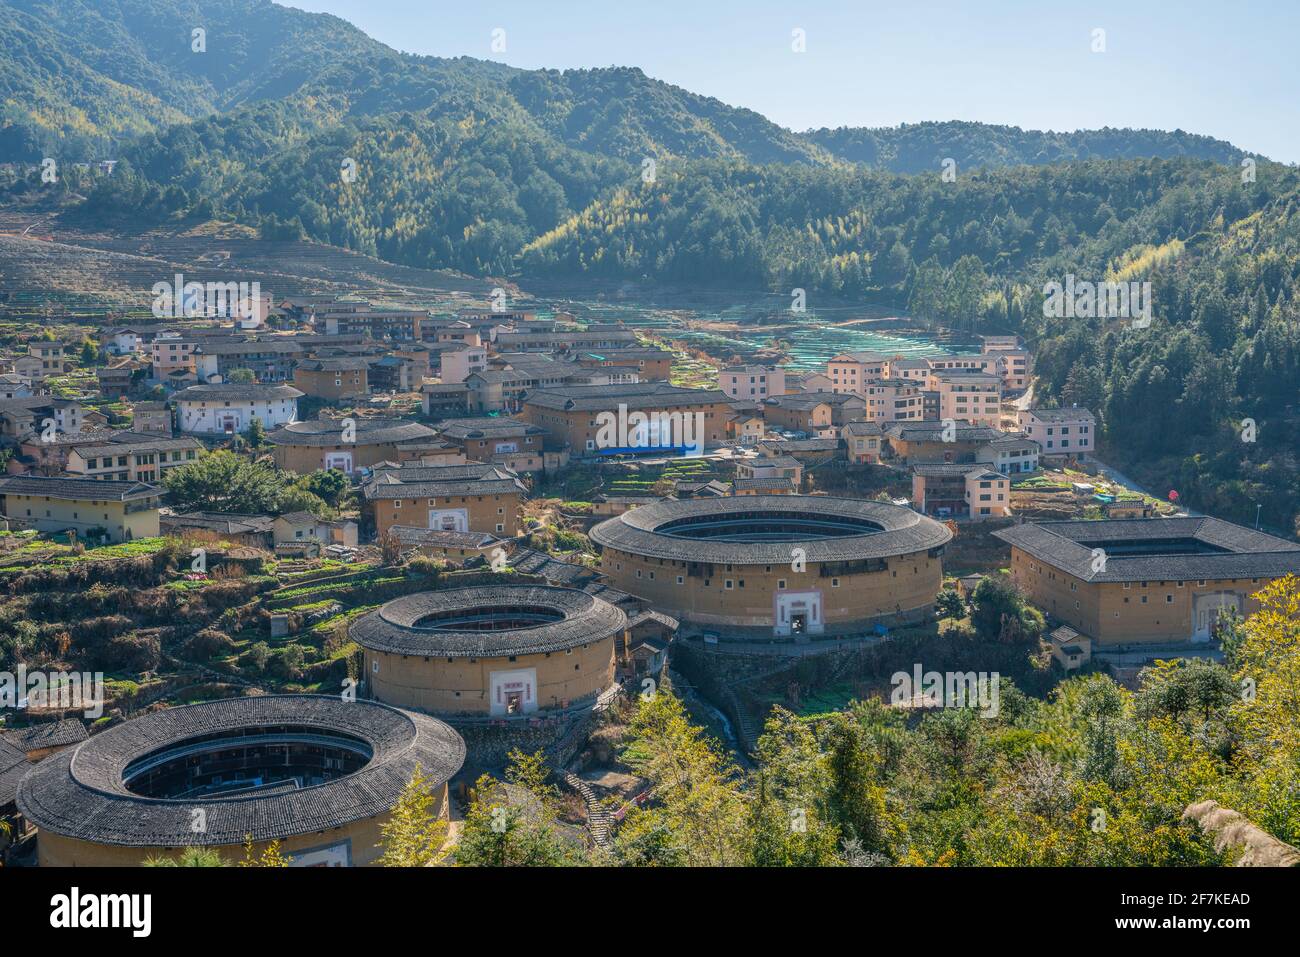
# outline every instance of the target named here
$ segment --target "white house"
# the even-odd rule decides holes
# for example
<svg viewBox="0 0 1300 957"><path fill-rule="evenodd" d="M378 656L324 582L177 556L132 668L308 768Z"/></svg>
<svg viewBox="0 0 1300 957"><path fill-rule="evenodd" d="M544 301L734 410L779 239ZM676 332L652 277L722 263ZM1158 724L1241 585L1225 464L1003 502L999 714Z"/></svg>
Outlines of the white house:
<svg viewBox="0 0 1300 957"><path fill-rule="evenodd" d="M269 430L297 421L297 399L304 394L297 389L284 384L224 383L194 385L175 393L171 398L178 411L180 431L188 433L218 435L239 433L248 429L254 417L258 418L265 429Z"/></svg>
<svg viewBox="0 0 1300 957"><path fill-rule="evenodd" d="M1086 409L1074 407L1065 409L1035 409L1018 411L1019 427L1032 439L1038 442L1044 456L1073 456L1082 461L1095 447L1095 417Z"/></svg>

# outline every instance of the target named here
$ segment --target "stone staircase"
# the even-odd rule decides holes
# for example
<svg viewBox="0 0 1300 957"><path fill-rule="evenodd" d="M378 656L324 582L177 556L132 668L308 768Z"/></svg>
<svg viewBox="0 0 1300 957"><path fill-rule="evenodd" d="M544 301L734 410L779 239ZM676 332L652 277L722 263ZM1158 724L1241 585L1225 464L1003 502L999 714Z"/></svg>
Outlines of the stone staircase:
<svg viewBox="0 0 1300 957"><path fill-rule="evenodd" d="M571 772L564 771L561 776L566 785L582 797L586 805L588 817L588 829L596 845L604 848L610 843L613 822L608 810L586 782Z"/></svg>

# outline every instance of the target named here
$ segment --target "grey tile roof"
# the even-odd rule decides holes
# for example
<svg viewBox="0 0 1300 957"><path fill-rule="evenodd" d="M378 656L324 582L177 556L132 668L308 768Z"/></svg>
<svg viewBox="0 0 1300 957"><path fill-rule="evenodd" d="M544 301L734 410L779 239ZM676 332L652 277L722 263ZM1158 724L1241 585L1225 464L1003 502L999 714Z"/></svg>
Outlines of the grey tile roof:
<svg viewBox="0 0 1300 957"><path fill-rule="evenodd" d="M897 422L890 423L883 432L892 439L910 442L941 442L945 426L940 420L913 423ZM974 441L988 442L1003 436L999 430L986 426L973 426L957 423L955 427L955 441L965 442Z"/></svg>
<svg viewBox="0 0 1300 957"><path fill-rule="evenodd" d="M400 467L377 470L364 487L363 494L366 500L434 497L439 495L502 494L526 493L527 489L515 472L500 466L480 463L470 463L462 465L424 466L405 464Z"/></svg>
<svg viewBox="0 0 1300 957"><path fill-rule="evenodd" d="M1060 570L1089 582L1174 581L1267 578L1300 573L1300 545L1211 517L1181 517L1026 523L994 532L995 536ZM1180 542L1222 549L1194 554L1179 553ZM1095 571L1092 549L1110 547L1104 565ZM1151 550L1146 554L1124 554L1124 548L1144 545Z"/></svg>
<svg viewBox="0 0 1300 957"><path fill-rule="evenodd" d="M222 534L236 535L251 534L270 534L273 528L274 518L268 515L237 513L222 513L197 511L185 513L164 513L160 515L160 524L163 529L199 528L215 531Z"/></svg>
<svg viewBox="0 0 1300 957"><path fill-rule="evenodd" d="M665 501L637 508L594 526L588 535L597 545L649 557L694 562L745 564L789 564L794 546L804 548L807 562L863 560L903 555L940 547L953 537L947 527L910 509L883 503L818 496L782 495L757 495L753 496ZM876 530L865 530L862 534L825 538L812 537L776 542L726 542L677 537L659 530L671 522L728 515L762 516L766 514L776 520L786 515L865 522Z"/></svg>
<svg viewBox="0 0 1300 957"><path fill-rule="evenodd" d="M525 547L519 547L514 550L509 559L509 565L517 571L528 574L538 575L551 584L577 587L598 577L598 572L586 566L560 560L540 551Z"/></svg>
<svg viewBox="0 0 1300 957"><path fill-rule="evenodd" d="M852 422L845 425L842 430L844 434L855 436L879 436L883 434L883 430L877 422Z"/></svg>
<svg viewBox="0 0 1300 957"><path fill-rule="evenodd" d="M366 648L396 654L435 657L484 658L557 652L609 638L626 629L626 613L607 602L576 589L533 584L494 585L427 592L403 596L356 620L349 628L350 637ZM420 626L421 620L435 614L473 614L495 608L508 609L539 608L562 616L557 620L522 628L491 631L436 629Z"/></svg>
<svg viewBox="0 0 1300 957"><path fill-rule="evenodd" d="M67 718L57 721L45 722L21 729L6 731L0 734L1 738L25 753L47 748L60 747L85 741L88 736L84 724L78 718Z"/></svg>
<svg viewBox="0 0 1300 957"><path fill-rule="evenodd" d="M1026 410L1029 414L1044 422L1073 421L1077 419L1091 420L1095 421L1095 417L1091 411L1083 408L1064 408L1060 409L1034 409Z"/></svg>
<svg viewBox="0 0 1300 957"><path fill-rule="evenodd" d="M45 496L62 500L85 501L130 501L163 496L163 487L138 482L101 480L61 477L49 477L29 475L0 478L0 495L11 494Z"/></svg>
<svg viewBox="0 0 1300 957"><path fill-rule="evenodd" d="M259 842L325 830L382 814L393 807L418 764L435 785L446 782L464 763L465 745L459 734L439 720L364 700L346 701L334 696L287 695L234 698L162 710L125 722L42 761L18 784L17 803L24 816L40 829L99 844L139 847L242 844L248 836ZM194 738L243 729L279 726L306 727L359 739L371 750L371 760L357 771L325 783L266 794L211 796L193 800L143 797L126 789L122 772L134 760ZM193 832L191 811L198 806L206 810L206 831Z"/></svg>
<svg viewBox="0 0 1300 957"><path fill-rule="evenodd" d="M436 530L417 526L394 525L388 529L404 545L429 545L439 547L451 547L483 549L501 541L487 532L463 532Z"/></svg>
<svg viewBox="0 0 1300 957"><path fill-rule="evenodd" d="M356 445L383 444L433 438L437 433L431 427L409 420L357 416L352 419L355 427ZM267 434L266 439L275 445L317 447L343 445L343 420L325 419L315 419L291 423L276 429Z"/></svg>
<svg viewBox="0 0 1300 957"><path fill-rule="evenodd" d="M717 404L728 405L731 401L723 392L716 390L683 388L661 383L639 383L619 386L573 386L540 388L529 392L523 399L526 405L559 410L616 411L621 403L629 409L648 409Z"/></svg>
<svg viewBox="0 0 1300 957"><path fill-rule="evenodd" d="M31 767L23 751L0 736L0 809L14 801L19 782Z"/></svg>
<svg viewBox="0 0 1300 957"><path fill-rule="evenodd" d="M438 432L448 438L462 440L469 438L510 437L531 434L539 435L544 433L543 429L521 420L509 417L477 417L442 420L438 425Z"/></svg>
<svg viewBox="0 0 1300 957"><path fill-rule="evenodd" d="M279 384L241 383L222 383L193 385L177 392L172 396L172 400L178 402L220 401L230 400L243 401L266 401L280 399L295 399L304 395L301 391L291 386Z"/></svg>

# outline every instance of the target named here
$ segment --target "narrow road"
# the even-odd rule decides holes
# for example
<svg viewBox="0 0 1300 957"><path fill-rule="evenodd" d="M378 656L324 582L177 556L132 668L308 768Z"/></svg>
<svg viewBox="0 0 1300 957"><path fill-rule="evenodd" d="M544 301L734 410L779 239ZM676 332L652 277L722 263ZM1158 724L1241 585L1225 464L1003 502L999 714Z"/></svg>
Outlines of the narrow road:
<svg viewBox="0 0 1300 957"><path fill-rule="evenodd" d="M1106 464L1094 455L1090 458L1092 463L1104 477L1133 491L1147 495L1166 502L1169 490L1153 491L1147 488L1116 469ZM1178 514L1195 517L1203 514L1180 505Z"/></svg>

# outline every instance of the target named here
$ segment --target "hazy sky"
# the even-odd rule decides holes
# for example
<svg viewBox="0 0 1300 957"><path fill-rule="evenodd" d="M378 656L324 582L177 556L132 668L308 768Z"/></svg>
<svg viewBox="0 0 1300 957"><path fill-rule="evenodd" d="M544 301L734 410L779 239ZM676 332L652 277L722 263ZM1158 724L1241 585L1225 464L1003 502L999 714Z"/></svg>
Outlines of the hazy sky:
<svg viewBox="0 0 1300 957"><path fill-rule="evenodd" d="M519 0L459 0L280 0L298 8L336 14L392 47L412 53L494 59L525 68L640 67L650 76L753 110L795 130L824 126L890 126L905 122L958 119L1060 130L1108 126L1176 129L1210 135L1285 162L1300 162L1300 1L1178 0L1072 3L1049 0L917 0L781 3L768 0ZM805 31L806 53L792 52L792 30ZM495 28L505 30L505 53L491 51ZM1093 30L1104 29L1105 52L1093 53Z"/></svg>

